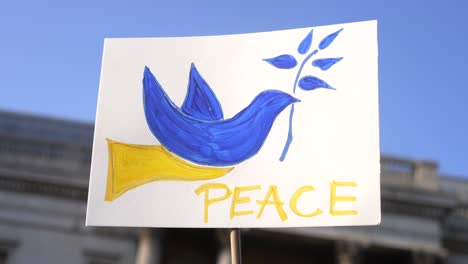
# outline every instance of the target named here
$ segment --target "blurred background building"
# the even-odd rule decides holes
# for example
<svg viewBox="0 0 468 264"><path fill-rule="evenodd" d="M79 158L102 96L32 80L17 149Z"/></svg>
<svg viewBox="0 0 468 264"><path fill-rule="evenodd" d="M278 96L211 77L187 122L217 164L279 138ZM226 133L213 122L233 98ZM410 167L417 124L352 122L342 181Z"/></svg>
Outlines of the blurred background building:
<svg viewBox="0 0 468 264"><path fill-rule="evenodd" d="M93 134L93 125L89 124L29 115L0 111L0 263L41 263L96 264L135 263L137 257L151 250L155 263L168 264L191 263L229 263L229 247L226 231L211 229L165 229L99 228L85 227L86 204ZM371 227L261 229L242 230L243 263L322 263L327 264L384 263L447 264L468 263L468 179L439 175L437 163L431 161L411 160L395 157L381 156L382 176L382 222L380 226Z"/></svg>

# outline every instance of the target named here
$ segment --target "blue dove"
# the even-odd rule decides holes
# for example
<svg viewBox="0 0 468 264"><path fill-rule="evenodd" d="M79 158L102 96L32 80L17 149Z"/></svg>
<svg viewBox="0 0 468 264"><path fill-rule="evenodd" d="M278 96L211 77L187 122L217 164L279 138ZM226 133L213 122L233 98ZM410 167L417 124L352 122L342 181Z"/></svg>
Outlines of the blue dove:
<svg viewBox="0 0 468 264"><path fill-rule="evenodd" d="M300 101L294 97L284 92L277 90L266 90L257 95L248 106L232 117L227 119L224 118L221 105L212 90L192 63L190 70L188 92L182 107L178 107L169 97L148 67L145 67L143 82L143 104L147 123L152 133L167 150L184 159L199 165L218 166L231 166L247 160L253 156L260 150L268 135L277 116L288 106Z"/></svg>

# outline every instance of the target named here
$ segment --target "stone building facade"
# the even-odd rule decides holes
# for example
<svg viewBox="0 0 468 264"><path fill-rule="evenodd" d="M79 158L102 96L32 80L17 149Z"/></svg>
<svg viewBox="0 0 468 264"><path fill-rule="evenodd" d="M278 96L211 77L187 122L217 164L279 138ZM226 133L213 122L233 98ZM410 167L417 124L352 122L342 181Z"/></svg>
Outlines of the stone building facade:
<svg viewBox="0 0 468 264"><path fill-rule="evenodd" d="M88 124L22 114L0 111L0 263L52 263L89 264L134 263L151 252L152 263L170 264L187 263L229 263L229 247L226 230L202 229L167 229L93 228L84 226L93 131L93 125ZM382 222L380 226L368 227L261 229L242 230L243 263L325 263L342 264L365 263L404 263L427 264L447 263L451 264L468 263L468 179L439 175L437 163L430 161L411 160L387 156L381 156L382 174Z"/></svg>

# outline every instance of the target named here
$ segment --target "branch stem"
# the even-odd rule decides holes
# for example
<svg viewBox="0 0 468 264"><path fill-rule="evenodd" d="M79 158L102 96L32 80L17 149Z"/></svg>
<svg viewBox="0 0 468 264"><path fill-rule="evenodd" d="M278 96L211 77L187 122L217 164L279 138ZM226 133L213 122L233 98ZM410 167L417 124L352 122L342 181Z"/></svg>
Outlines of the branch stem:
<svg viewBox="0 0 468 264"><path fill-rule="evenodd" d="M294 104L292 104L291 107L289 121L289 125L288 136L284 147L280 158L280 161L284 161L288 152L290 145L291 144L293 139L292 130L292 123L294 112ZM297 73L296 76L293 86L293 94L295 94L296 88L304 66L307 61L309 61L312 56L318 53L317 49L314 50L306 57L305 57L301 64Z"/></svg>

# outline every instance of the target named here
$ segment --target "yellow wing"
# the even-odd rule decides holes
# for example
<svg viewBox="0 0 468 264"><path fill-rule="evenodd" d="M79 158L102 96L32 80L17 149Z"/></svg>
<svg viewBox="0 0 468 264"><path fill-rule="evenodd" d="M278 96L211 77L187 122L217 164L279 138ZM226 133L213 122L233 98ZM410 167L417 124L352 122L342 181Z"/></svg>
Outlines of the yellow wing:
<svg viewBox="0 0 468 264"><path fill-rule="evenodd" d="M214 167L201 166L190 163L176 156L168 151L162 145L140 145L123 143L107 139L109 153L107 182L105 198L106 201L113 201L128 190L134 188L152 181L160 181L164 180L177 181L190 181L214 179L223 176L235 167L218 168Z"/></svg>

